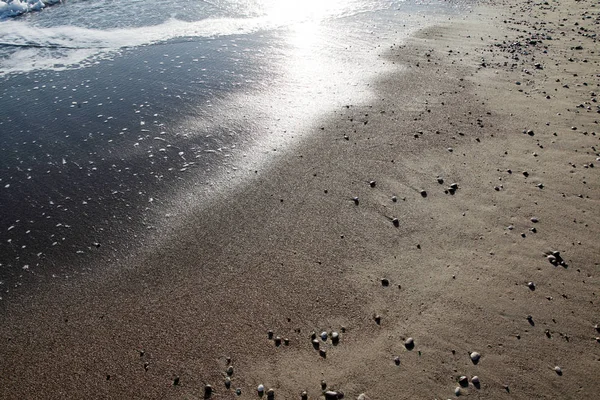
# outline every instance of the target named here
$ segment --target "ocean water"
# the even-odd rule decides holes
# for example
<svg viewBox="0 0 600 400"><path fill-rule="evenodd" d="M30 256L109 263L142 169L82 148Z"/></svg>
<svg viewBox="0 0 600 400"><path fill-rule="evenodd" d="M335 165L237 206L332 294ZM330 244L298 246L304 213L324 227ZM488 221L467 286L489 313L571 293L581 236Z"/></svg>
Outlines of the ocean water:
<svg viewBox="0 0 600 400"><path fill-rule="evenodd" d="M429 3L394 0L177 0L154 1L138 0L0 0L0 292L5 296L26 281L58 278L87 272L101 264L107 269L163 231L197 207L210 207L209 194L245 181L275 159L273 149L290 147L310 133L315 121L337 107L369 101L373 97L371 81L397 68L381 60L384 50L416 30L462 10L455 3L433 1Z"/></svg>

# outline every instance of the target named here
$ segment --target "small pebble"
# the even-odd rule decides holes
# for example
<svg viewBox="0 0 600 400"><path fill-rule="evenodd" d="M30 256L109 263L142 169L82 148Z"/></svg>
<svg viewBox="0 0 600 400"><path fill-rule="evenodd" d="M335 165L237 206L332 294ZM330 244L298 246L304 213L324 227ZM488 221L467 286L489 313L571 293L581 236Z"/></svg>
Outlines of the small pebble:
<svg viewBox="0 0 600 400"><path fill-rule="evenodd" d="M533 291L534 289L535 291L535 286L534 282L528 282L527 285L529 288L529 289Z"/></svg>
<svg viewBox="0 0 600 400"><path fill-rule="evenodd" d="M381 323L381 319L380 315L375 315L374 318L375 322L379 325Z"/></svg>
<svg viewBox="0 0 600 400"><path fill-rule="evenodd" d="M277 336L274 341L276 346L280 346L281 344L281 342L282 340L280 336Z"/></svg>
<svg viewBox="0 0 600 400"><path fill-rule="evenodd" d="M353 197L353 200L356 205L359 205L359 198L357 197Z"/></svg>
<svg viewBox="0 0 600 400"><path fill-rule="evenodd" d="M450 186L450 188L454 190L458 190L458 184L456 183L452 183Z"/></svg>
<svg viewBox="0 0 600 400"><path fill-rule="evenodd" d="M470 357L473 363L477 364L479 362L481 355L477 352L472 352L471 354L470 352Z"/></svg>
<svg viewBox="0 0 600 400"><path fill-rule="evenodd" d="M539 222L538 218L534 217L532 217L531 220L532 223L536 223Z"/></svg>
<svg viewBox="0 0 600 400"><path fill-rule="evenodd" d="M468 380L467 376L460 376L458 380L458 382L461 386L466 387L468 384Z"/></svg>
<svg viewBox="0 0 600 400"><path fill-rule="evenodd" d="M242 392L241 388L237 388L236 391L236 395L240 396Z"/></svg>
<svg viewBox="0 0 600 400"><path fill-rule="evenodd" d="M332 331L331 337L332 341L334 344L339 342L339 333L335 331L333 333Z"/></svg>
<svg viewBox="0 0 600 400"><path fill-rule="evenodd" d="M556 366L555 365L554 370L560 377L563 374L562 370L559 366Z"/></svg>
<svg viewBox="0 0 600 400"><path fill-rule="evenodd" d="M397 355L394 359L394 362L396 365L400 365L400 359Z"/></svg>
<svg viewBox="0 0 600 400"><path fill-rule="evenodd" d="M228 390L230 388L231 384L231 379L230 377L226 377L225 380L225 386Z"/></svg>
<svg viewBox="0 0 600 400"><path fill-rule="evenodd" d="M326 341L328 337L328 335L326 331L323 331L320 336L323 341Z"/></svg>
<svg viewBox="0 0 600 400"><path fill-rule="evenodd" d="M267 398L270 399L274 399L275 393L274 389L270 388L267 392Z"/></svg>
<svg viewBox="0 0 600 400"><path fill-rule="evenodd" d="M370 187L375 187L376 185L376 181L370 181L369 183Z"/></svg>
<svg viewBox="0 0 600 400"><path fill-rule="evenodd" d="M213 390L212 386L210 384L206 384L204 390L204 397L206 398L211 397Z"/></svg>
<svg viewBox="0 0 600 400"><path fill-rule="evenodd" d="M289 338L284 338L283 341L284 341L284 345L289 346L290 342Z"/></svg>
<svg viewBox="0 0 600 400"><path fill-rule="evenodd" d="M389 280L387 278L383 278L381 281L382 286L387 287L389 286Z"/></svg>
<svg viewBox="0 0 600 400"><path fill-rule="evenodd" d="M427 198L427 192L425 190L421 190L420 192L421 196L425 198L426 196Z"/></svg>
<svg viewBox="0 0 600 400"><path fill-rule="evenodd" d="M321 383L321 389L324 390L327 388L327 384L325 380L322 380Z"/></svg>
<svg viewBox="0 0 600 400"><path fill-rule="evenodd" d="M327 350L323 348L321 348L320 350L319 348L319 353L321 357L326 358L327 354Z"/></svg>
<svg viewBox="0 0 600 400"><path fill-rule="evenodd" d="M454 392L456 396L460 396L461 394L461 389L460 387L456 387L454 391Z"/></svg>
<svg viewBox="0 0 600 400"><path fill-rule="evenodd" d="M396 196L392 196L391 198L392 202L397 202L397 197Z"/></svg>
<svg viewBox="0 0 600 400"><path fill-rule="evenodd" d="M317 339L313 339L312 342L313 346L315 349L319 349L320 345L319 340Z"/></svg>
<svg viewBox="0 0 600 400"><path fill-rule="evenodd" d="M440 184L443 184L444 183L444 179L443 178L438 176L437 178L437 182Z"/></svg>
<svg viewBox="0 0 600 400"><path fill-rule="evenodd" d="M328 400L336 400L343 397L340 397L340 393L339 393L335 391L329 391L325 392L325 399Z"/></svg>
<svg viewBox="0 0 600 400"><path fill-rule="evenodd" d="M308 398L308 393L306 391L302 391L301 394L301 399L303 400L307 400Z"/></svg>
<svg viewBox="0 0 600 400"><path fill-rule="evenodd" d="M273 339L273 332L274 331L270 330L267 332L268 336L269 339Z"/></svg>
<svg viewBox="0 0 600 400"><path fill-rule="evenodd" d="M474 386L478 387L476 386L480 385L480 380L478 376L473 376L471 380L474 385Z"/></svg>
<svg viewBox="0 0 600 400"><path fill-rule="evenodd" d="M411 337L410 337L406 339L405 343L405 347L410 350L414 348L414 339Z"/></svg>
<svg viewBox="0 0 600 400"><path fill-rule="evenodd" d="M259 384L257 388L257 392L262 396L262 393L263 395L265 389L263 384Z"/></svg>

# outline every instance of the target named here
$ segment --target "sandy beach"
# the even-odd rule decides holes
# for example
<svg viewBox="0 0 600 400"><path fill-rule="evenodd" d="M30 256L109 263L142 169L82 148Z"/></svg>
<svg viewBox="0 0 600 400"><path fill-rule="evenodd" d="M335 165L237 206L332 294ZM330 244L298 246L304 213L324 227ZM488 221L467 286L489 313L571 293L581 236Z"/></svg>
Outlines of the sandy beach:
<svg viewBox="0 0 600 400"><path fill-rule="evenodd" d="M595 399L600 391L600 278L600 157L599 124L600 58L597 40L600 6L592 0L535 2L504 1L473 7L473 11L422 31L390 48L376 48L382 64L398 66L396 72L372 84L379 100L364 104L349 104L313 124L299 144L278 150L277 159L260 170L247 172L247 184L236 186L186 217L182 224L163 233L161 243L152 243L109 269L101 269L71 280L41 281L36 289L0 301L0 399L138 399L259 399L259 384L279 399L315 399L444 399L462 397L489 399Z"/></svg>

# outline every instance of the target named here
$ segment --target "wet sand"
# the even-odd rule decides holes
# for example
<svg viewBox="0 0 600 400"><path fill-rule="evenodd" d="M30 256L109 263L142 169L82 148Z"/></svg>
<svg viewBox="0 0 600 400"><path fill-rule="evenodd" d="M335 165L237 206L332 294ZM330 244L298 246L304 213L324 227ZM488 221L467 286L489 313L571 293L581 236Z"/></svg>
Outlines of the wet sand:
<svg viewBox="0 0 600 400"><path fill-rule="evenodd" d="M41 283L38 290L2 301L0 398L205 398L205 384L211 384L213 398L258 398L257 387L272 388L278 399L323 398L326 390L344 393L344 398L397 399L454 398L456 393L476 398L594 398L599 390L600 342L598 307L600 243L598 124L598 59L596 32L598 11L590 1L568 1L559 3L480 6L465 17L422 31L405 43L381 51L381 63L397 63L400 72L374 84L380 100L371 104L349 104L313 126L315 133L279 155L278 160L232 191L208 208L191 212L183 226L164 233L164 243L149 247L134 259L76 280ZM322 331L339 333L339 343L318 338ZM230 389L224 385L229 365L233 366Z"/></svg>

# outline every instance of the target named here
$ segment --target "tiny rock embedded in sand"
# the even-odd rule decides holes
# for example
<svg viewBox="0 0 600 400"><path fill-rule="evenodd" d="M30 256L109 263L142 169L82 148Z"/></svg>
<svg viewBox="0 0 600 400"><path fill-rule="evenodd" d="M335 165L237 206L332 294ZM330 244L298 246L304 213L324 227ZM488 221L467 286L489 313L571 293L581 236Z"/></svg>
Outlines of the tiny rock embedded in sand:
<svg viewBox="0 0 600 400"><path fill-rule="evenodd" d="M340 393L336 391L328 391L324 393L325 397L325 400L335 400L343 398L343 395Z"/></svg>
<svg viewBox="0 0 600 400"><path fill-rule="evenodd" d="M531 281L527 283L527 285L529 288L529 289L533 291L536 288L534 282L531 282Z"/></svg>
<svg viewBox="0 0 600 400"><path fill-rule="evenodd" d="M561 376L563 373L562 369L560 368L562 367L556 366L554 367L554 371L555 371L557 375Z"/></svg>
<svg viewBox="0 0 600 400"><path fill-rule="evenodd" d="M400 357L396 356L394 359L394 363L397 365L400 365Z"/></svg>
<svg viewBox="0 0 600 400"><path fill-rule="evenodd" d="M328 335L326 331L323 331L320 335L321 338L323 342L327 341Z"/></svg>
<svg viewBox="0 0 600 400"><path fill-rule="evenodd" d="M411 337L410 337L406 339L404 344L405 346L408 350L412 350L413 349L415 345L414 343L414 339Z"/></svg>
<svg viewBox="0 0 600 400"><path fill-rule="evenodd" d="M307 400L308 398L308 393L306 391L302 391L300 395L301 399L303 400Z"/></svg>
<svg viewBox="0 0 600 400"><path fill-rule="evenodd" d="M481 357L481 355L477 352L471 352L470 355L470 357L473 363L476 364L478 363Z"/></svg>
<svg viewBox="0 0 600 400"><path fill-rule="evenodd" d="M454 392L456 396L460 396L461 394L461 389L460 387L456 387L454 391Z"/></svg>
<svg viewBox="0 0 600 400"><path fill-rule="evenodd" d="M334 344L337 344L339 341L339 333L335 331L334 330L331 334L331 339Z"/></svg>
<svg viewBox="0 0 600 400"><path fill-rule="evenodd" d="M465 375L459 377L458 382L460 385L460 386L464 387L468 386L468 380L467 376L463 376Z"/></svg>
<svg viewBox="0 0 600 400"><path fill-rule="evenodd" d="M262 396L264 393L265 388L263 384L259 384L257 388L257 390L258 394Z"/></svg>
<svg viewBox="0 0 600 400"><path fill-rule="evenodd" d="M227 375L232 376L234 372L234 370L233 366L229 366L226 371Z"/></svg>
<svg viewBox="0 0 600 400"><path fill-rule="evenodd" d="M231 379L228 375L225 379L224 383L226 388L229 389L231 385Z"/></svg>
<svg viewBox="0 0 600 400"><path fill-rule="evenodd" d="M204 388L204 397L207 398L211 397L213 392L213 389L211 385L210 384L206 384Z"/></svg>
<svg viewBox="0 0 600 400"><path fill-rule="evenodd" d="M475 387L478 387L480 384L480 380L478 376L473 376L471 380L471 381Z"/></svg>
<svg viewBox="0 0 600 400"><path fill-rule="evenodd" d="M394 218L392 219L392 223L395 227L399 227L399 222L398 218Z"/></svg>
<svg viewBox="0 0 600 400"><path fill-rule="evenodd" d="M357 197L353 197L353 199L352 199L355 204L355 205L359 205L359 198Z"/></svg>
<svg viewBox="0 0 600 400"><path fill-rule="evenodd" d="M274 399L275 393L274 389L270 388L267 392L267 399L272 400L270 399Z"/></svg>
<svg viewBox="0 0 600 400"><path fill-rule="evenodd" d="M382 278L381 281L382 286L384 287L388 287L389 285L389 280L386 278Z"/></svg>
<svg viewBox="0 0 600 400"><path fill-rule="evenodd" d="M376 181L372 180L374 181L370 181L369 184L371 188L372 186L372 188L376 186Z"/></svg>

